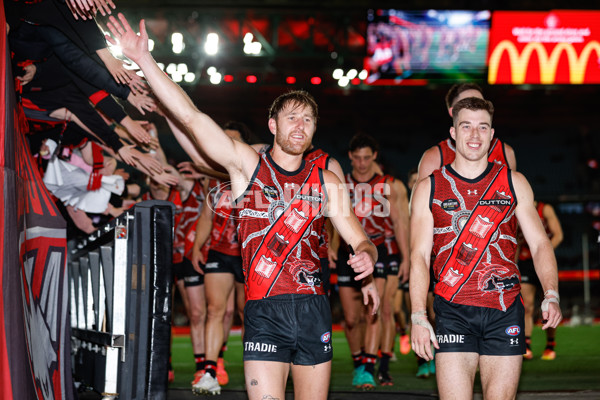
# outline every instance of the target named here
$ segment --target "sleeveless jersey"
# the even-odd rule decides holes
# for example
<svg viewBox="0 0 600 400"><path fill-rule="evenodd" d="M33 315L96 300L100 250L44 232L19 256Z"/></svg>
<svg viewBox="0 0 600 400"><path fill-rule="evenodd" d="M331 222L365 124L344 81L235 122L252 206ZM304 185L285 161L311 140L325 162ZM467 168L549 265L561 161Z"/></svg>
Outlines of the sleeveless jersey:
<svg viewBox="0 0 600 400"><path fill-rule="evenodd" d="M368 182L360 182L354 179L350 172L346 176L346 182L354 211L365 232L374 245L377 246L384 244L385 238L385 220L389 215L389 204L385 198L389 192L389 185L387 181L390 177L386 175L374 175Z"/></svg>
<svg viewBox="0 0 600 400"><path fill-rule="evenodd" d="M182 210L179 224L176 225L175 234L177 242L184 241L184 256L191 258L191 253L195 238L197 221L198 221L205 199L203 188L200 182L196 180L193 187L186 200L182 200Z"/></svg>
<svg viewBox="0 0 600 400"><path fill-rule="evenodd" d="M433 172L430 206L434 221L434 236L432 254L435 258L433 268L436 283L434 293L443 297L447 300L458 304L494 308L505 311L520 293L520 274L515 262L517 221L514 212L516 205L516 198L509 169L504 165L490 162L485 172L475 179L462 178L449 164Z"/></svg>
<svg viewBox="0 0 600 400"><path fill-rule="evenodd" d="M450 138L446 139L437 144L440 154L441 161L440 168L445 165L452 163L455 158L455 154L456 150L454 141ZM505 165L509 166L506 156L504 145L498 138L493 138L490 145L490 149L488 151L488 162L499 162Z"/></svg>
<svg viewBox="0 0 600 400"><path fill-rule="evenodd" d="M385 239L384 243L387 250L387 255L395 255L400 253L399 247L397 243L393 228L393 224L391 218L389 217L385 219L384 224Z"/></svg>
<svg viewBox="0 0 600 400"><path fill-rule="evenodd" d="M532 259L532 255L525 239L522 234L521 230L519 228L518 232L519 236L518 237L518 241L521 245L519 255L519 261L523 261ZM538 214L541 220L547 236L551 239L553 235L548 226L547 220L543 217L543 209L546 203L538 202L537 207Z"/></svg>
<svg viewBox="0 0 600 400"><path fill-rule="evenodd" d="M305 151L303 158L308 161L314 164L318 167L322 169L327 169L329 162L330 158L329 154L318 148L314 148L306 152ZM319 257L323 259L328 257L328 239L329 241L327 230L325 224L323 224L323 230L321 234L320 241L319 252L318 250Z"/></svg>
<svg viewBox="0 0 600 400"><path fill-rule="evenodd" d="M232 256L241 256L237 233L237 219L233 213L231 192L229 188L223 185L222 181L212 178L209 182L209 194L210 206L213 210L212 223L212 228L210 236L210 249Z"/></svg>
<svg viewBox="0 0 600 400"><path fill-rule="evenodd" d="M299 169L293 172L285 171L274 162L269 152L261 156L245 195L235 201L239 216L238 230L245 278L246 300L256 300L271 296L286 294L325 294L321 277L321 268L318 254L319 238L323 228L326 194L323 184L322 170L311 163L303 161Z"/></svg>

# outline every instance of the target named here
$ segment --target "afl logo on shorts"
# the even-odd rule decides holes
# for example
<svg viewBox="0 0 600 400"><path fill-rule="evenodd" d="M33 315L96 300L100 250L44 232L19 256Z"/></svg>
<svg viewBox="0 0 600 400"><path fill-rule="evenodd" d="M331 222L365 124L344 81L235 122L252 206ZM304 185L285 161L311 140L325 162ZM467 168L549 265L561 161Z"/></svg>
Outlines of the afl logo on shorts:
<svg viewBox="0 0 600 400"><path fill-rule="evenodd" d="M516 325L514 325L509 327L505 329L506 334L507 334L511 336L515 336L519 335L520 331L520 327Z"/></svg>
<svg viewBox="0 0 600 400"><path fill-rule="evenodd" d="M323 334L322 333L321 339L322 343L329 343L329 342L331 338L331 334L329 331Z"/></svg>

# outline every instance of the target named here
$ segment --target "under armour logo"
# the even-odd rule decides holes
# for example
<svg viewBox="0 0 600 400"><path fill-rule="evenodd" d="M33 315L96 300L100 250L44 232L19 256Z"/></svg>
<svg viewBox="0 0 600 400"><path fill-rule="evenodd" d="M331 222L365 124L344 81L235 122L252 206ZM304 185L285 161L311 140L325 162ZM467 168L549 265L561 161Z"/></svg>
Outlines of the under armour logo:
<svg viewBox="0 0 600 400"><path fill-rule="evenodd" d="M331 351L332 347L331 344L327 344L329 345L324 345L324 352L328 352Z"/></svg>
<svg viewBox="0 0 600 400"><path fill-rule="evenodd" d="M468 190L467 189L468 195L477 195L478 193L477 189L473 190Z"/></svg>
<svg viewBox="0 0 600 400"><path fill-rule="evenodd" d="M510 342L510 344L513 345L518 345L518 338L512 339L511 337Z"/></svg>

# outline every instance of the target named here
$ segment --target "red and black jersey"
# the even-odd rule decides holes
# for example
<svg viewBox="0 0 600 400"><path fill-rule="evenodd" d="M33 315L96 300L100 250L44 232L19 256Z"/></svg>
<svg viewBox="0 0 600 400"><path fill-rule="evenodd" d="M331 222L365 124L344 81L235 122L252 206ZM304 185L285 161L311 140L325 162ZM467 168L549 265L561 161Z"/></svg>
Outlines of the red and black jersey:
<svg viewBox="0 0 600 400"><path fill-rule="evenodd" d="M322 169L328 169L328 165L330 160L330 155L322 150L318 148L313 148L304 153L303 158L308 161L314 164L318 167Z"/></svg>
<svg viewBox="0 0 600 400"><path fill-rule="evenodd" d="M180 242L184 242L184 248L183 255L191 259L191 253L195 239L196 227L201 211L205 201L205 197L202 185L197 179L186 200L182 200L182 208L179 223L175 225L175 242L179 244Z"/></svg>
<svg viewBox="0 0 600 400"><path fill-rule="evenodd" d="M318 167L322 169L328 169L330 158L329 154L320 149L316 148L312 148L312 149L304 153L303 158L308 161L314 164ZM323 259L328 257L328 246L329 240L327 230L325 224L323 224L323 230L321 234L319 252L319 257Z"/></svg>
<svg viewBox="0 0 600 400"><path fill-rule="evenodd" d="M488 162L499 162L508 166L508 161L506 156L505 145L497 138L493 138L488 151ZM445 165L452 163L454 161L456 152L455 143L450 137L449 139L444 140L437 144L440 154L441 161L440 168Z"/></svg>
<svg viewBox="0 0 600 400"><path fill-rule="evenodd" d="M322 170L311 163L303 161L299 169L293 172L285 171L274 162L269 153L264 153L261 157L247 190L243 197L236 200L239 218L238 232L241 245L246 288L246 300L255 300L282 294L325 294L321 277L321 269L318 252L320 234L323 228L324 220L323 214L327 197L324 187Z"/></svg>
<svg viewBox="0 0 600 400"><path fill-rule="evenodd" d="M518 231L518 241L521 245L519 255L519 261L529 260L533 258L527 243L520 229ZM546 204L542 202L538 202L537 207L538 214L541 220L546 233L548 238L552 239L553 235L549 228L548 223L543 214L543 209Z"/></svg>
<svg viewBox="0 0 600 400"><path fill-rule="evenodd" d="M485 172L475 179L467 179L460 176L449 164L433 172L430 205L434 221L434 236L432 253L435 257L433 264L433 270L436 282L435 293L452 302L465 305L486 307L506 310L520 293L520 274L515 262L517 221L514 212L517 203L510 172L506 166L496 163L489 163Z"/></svg>
<svg viewBox="0 0 600 400"><path fill-rule="evenodd" d="M347 186L355 214L360 222L365 232L374 245L378 246L383 244L385 240L385 220L389 215L389 203L386 198L390 191L388 180L393 178L388 175L375 175L366 182L358 182L349 172L346 176Z"/></svg>
<svg viewBox="0 0 600 400"><path fill-rule="evenodd" d="M213 211L212 222L212 227L210 235L210 249L232 256L240 256L240 247L237 234L237 220L233 212L231 191L229 187L224 185L222 181L212 178L209 182L209 194L210 206Z"/></svg>

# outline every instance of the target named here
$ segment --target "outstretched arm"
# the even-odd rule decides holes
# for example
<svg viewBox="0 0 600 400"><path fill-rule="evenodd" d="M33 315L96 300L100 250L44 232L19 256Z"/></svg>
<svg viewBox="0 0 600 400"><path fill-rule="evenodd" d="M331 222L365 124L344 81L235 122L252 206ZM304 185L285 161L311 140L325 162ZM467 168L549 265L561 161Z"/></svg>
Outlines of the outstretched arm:
<svg viewBox="0 0 600 400"><path fill-rule="evenodd" d="M236 197L243 193L258 162L259 158L255 151L245 144L235 141L226 135L220 127L208 116L197 109L191 100L181 88L166 76L156 63L148 50L148 37L145 26L144 19L140 21L140 32L139 36L135 33L123 15L118 13L119 21L111 15L108 27L115 39L106 37L113 44L120 44L124 54L140 67L154 92L160 101L191 136L192 140L208 155L227 170L232 180L233 195Z"/></svg>

